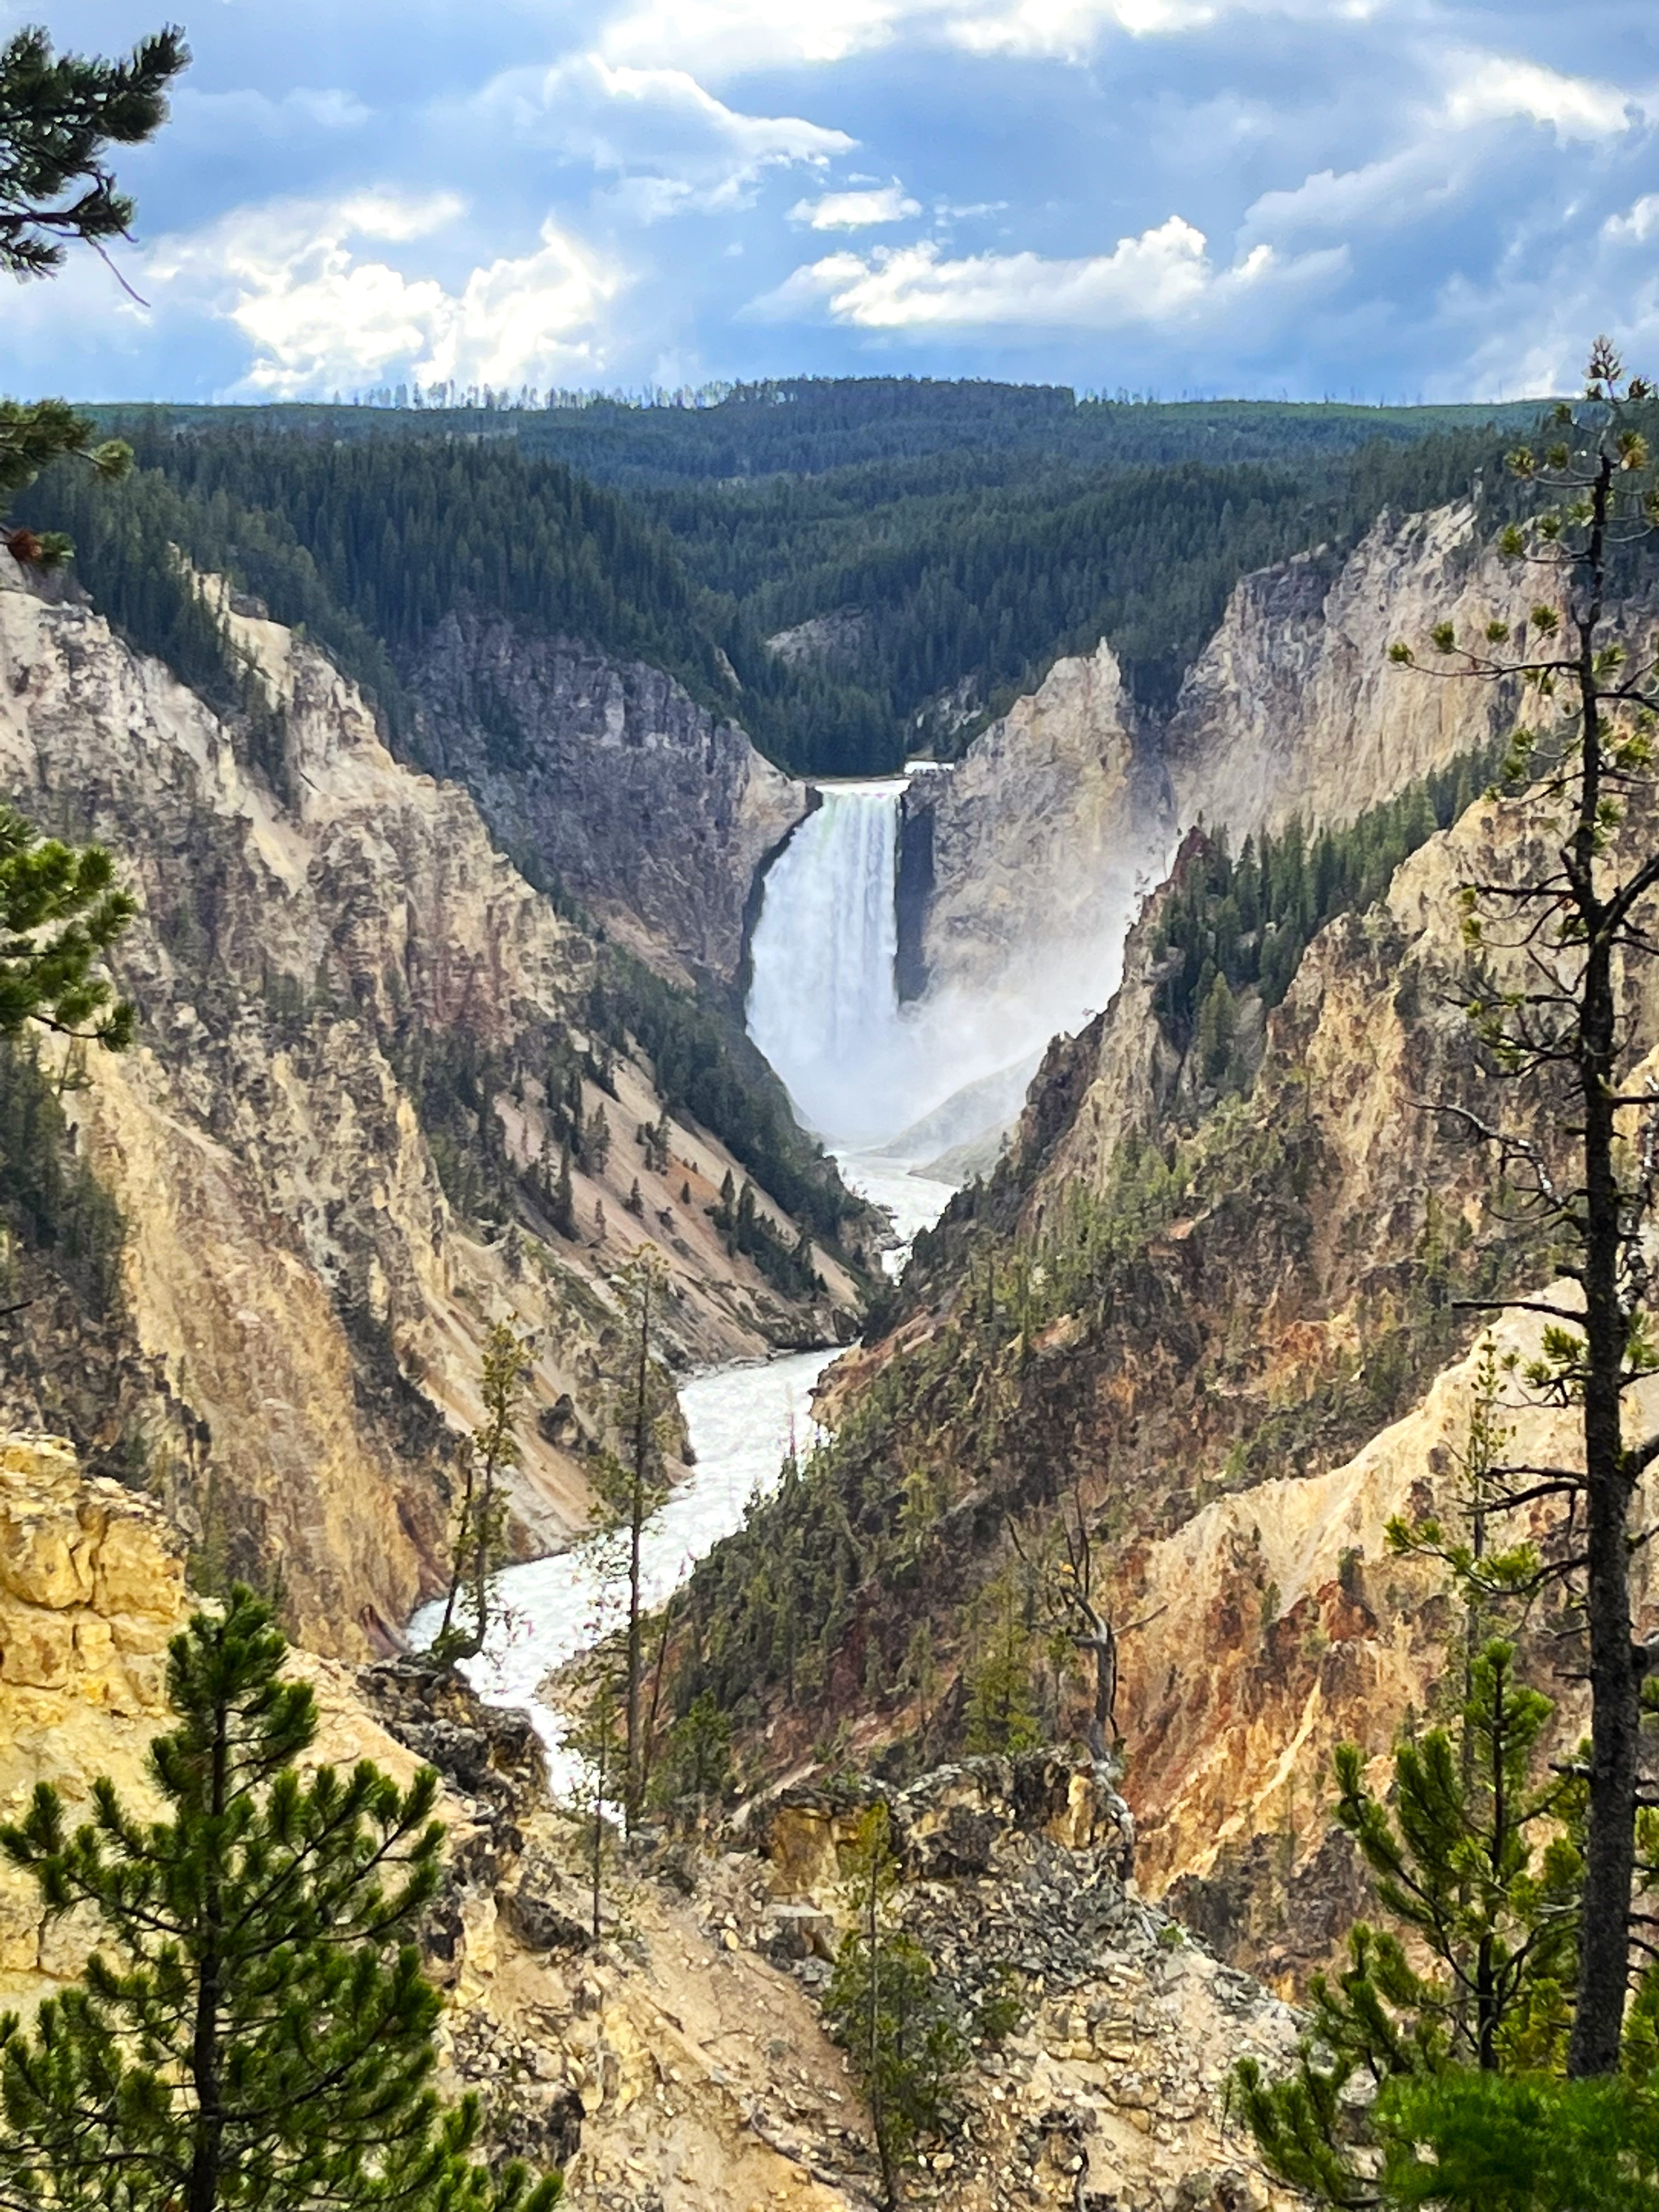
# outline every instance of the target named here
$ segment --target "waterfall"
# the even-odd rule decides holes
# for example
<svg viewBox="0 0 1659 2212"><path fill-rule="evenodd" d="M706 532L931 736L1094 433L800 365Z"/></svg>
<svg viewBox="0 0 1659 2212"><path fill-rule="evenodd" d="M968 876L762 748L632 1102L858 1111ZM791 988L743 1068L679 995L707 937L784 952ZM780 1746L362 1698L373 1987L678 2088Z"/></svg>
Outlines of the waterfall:
<svg viewBox="0 0 1659 2212"><path fill-rule="evenodd" d="M899 809L906 781L895 780L823 787L820 806L801 824L769 872L750 949L751 979L747 1011L749 1033L786 1085L803 1121L825 1138L857 1146L893 1133L905 1041L896 994L896 878Z"/></svg>

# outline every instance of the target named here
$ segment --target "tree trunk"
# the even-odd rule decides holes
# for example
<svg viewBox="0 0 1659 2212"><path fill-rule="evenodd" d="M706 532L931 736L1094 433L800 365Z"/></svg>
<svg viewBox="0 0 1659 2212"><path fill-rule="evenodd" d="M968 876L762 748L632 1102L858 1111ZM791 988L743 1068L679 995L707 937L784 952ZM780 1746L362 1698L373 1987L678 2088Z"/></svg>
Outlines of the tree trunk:
<svg viewBox="0 0 1659 2212"><path fill-rule="evenodd" d="M1577 617L1582 751L1577 816L1567 868L1587 951L1580 995L1577 1072L1583 1115L1585 1340L1583 1414L1586 1487L1587 1603L1591 1696L1591 1759L1577 2002L1568 2064L1572 2076L1607 2075L1618 2069L1627 1990L1640 1729L1640 1673L1632 1637L1627 1517L1632 1488L1622 1443L1621 1387L1626 1348L1620 1275L1623 1218L1614 1154L1613 1108L1618 1044L1612 921L1596 891L1595 867L1603 776L1596 636L1602 612L1611 462L1604 453L1594 489L1592 528L1587 556L1588 601Z"/></svg>
<svg viewBox="0 0 1659 2212"><path fill-rule="evenodd" d="M1591 1756L1578 1987L1568 2069L1575 2077L1618 2070L1629 1972L1629 1929L1634 1863L1640 1719L1640 1676L1632 1635L1627 1515L1631 1492L1622 1444L1620 1385L1625 1349L1618 1276L1621 1220L1613 1159L1613 1118L1608 1100L1613 1037L1613 991L1606 951L1592 949L1586 997L1585 1139L1586 1232L1584 1248L1585 1370L1583 1407L1586 1483L1587 1599L1591 1704Z"/></svg>
<svg viewBox="0 0 1659 2212"><path fill-rule="evenodd" d="M216 2212L222 2156L223 2120L220 2075L219 2021L222 1961L220 1947L222 1917L216 1855L222 1846L228 1775L228 1711L222 1698L216 1705L210 1797L211 1832L203 1889L202 1924L204 1940L199 1961L191 2066L197 2112L185 2212Z"/></svg>
<svg viewBox="0 0 1659 2212"><path fill-rule="evenodd" d="M642 1805L644 1763L641 1708L642 1665L640 1590L641 1548L647 1492L649 1441L648 1358L651 1282L648 1272L641 1277L640 1340L636 1391L630 1528L629 1607L627 1648L626 1780L624 1808L626 1826L631 1834Z"/></svg>

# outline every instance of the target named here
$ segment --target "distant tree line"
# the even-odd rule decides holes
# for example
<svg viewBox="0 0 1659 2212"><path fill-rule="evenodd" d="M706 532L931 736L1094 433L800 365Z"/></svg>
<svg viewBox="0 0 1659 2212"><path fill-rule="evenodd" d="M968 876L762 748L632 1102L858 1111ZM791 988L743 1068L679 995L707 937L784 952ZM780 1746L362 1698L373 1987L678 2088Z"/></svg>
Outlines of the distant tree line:
<svg viewBox="0 0 1659 2212"><path fill-rule="evenodd" d="M1166 708L1241 574L1319 543L1345 550L1385 506L1412 512L1500 480L1498 433L1475 411L1078 404L1065 390L872 380L758 388L708 407L630 407L606 400L566 409L155 410L116 416L141 465L124 485L48 477L19 507L24 522L68 521L88 588L130 637L225 704L243 697L242 674L168 544L302 627L372 693L399 740L414 729L407 680L436 623L453 608L500 611L533 632L564 635L666 670L711 712L738 720L765 753L796 773L878 773L896 769L941 696L961 695L960 740L1039 680L1056 657L1110 640L1142 704ZM845 608L860 617L838 653L787 663L764 643L776 631ZM719 427L750 442L708 471L679 441L708 441Z"/></svg>

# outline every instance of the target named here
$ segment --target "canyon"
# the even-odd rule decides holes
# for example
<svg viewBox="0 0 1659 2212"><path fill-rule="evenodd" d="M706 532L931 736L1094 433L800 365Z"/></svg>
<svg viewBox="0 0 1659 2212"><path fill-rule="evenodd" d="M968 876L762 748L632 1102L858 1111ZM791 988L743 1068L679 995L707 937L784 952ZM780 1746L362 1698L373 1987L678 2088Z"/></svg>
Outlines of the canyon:
<svg viewBox="0 0 1659 2212"><path fill-rule="evenodd" d="M128 1224L118 1292L92 1316L40 1251L14 1253L27 1316L7 1333L6 1404L23 1424L66 1429L94 1460L144 1481L191 1534L246 1572L281 1567L294 1625L319 1648L355 1656L397 1645L407 1615L445 1572L453 1437L479 1419L478 1354L489 1321L506 1316L536 1344L524 1455L513 1497L519 1549L545 1551L585 1523L584 1456L606 1435L621 1321L608 1276L638 1243L659 1251L673 1282L662 1350L682 1367L835 1336L859 1296L842 1262L820 1249L817 1310L790 1304L710 1222L724 1179L746 1170L715 1138L666 1114L644 1058L623 1055L596 1082L586 1028L600 957L586 928L559 915L497 849L468 795L394 761L360 696L321 655L254 612L229 616L281 732L276 760L251 757L248 738L77 603L48 604L13 573L0 580L0 756L9 791L43 828L111 842L143 908L120 952L119 979L140 1011L140 1042L130 1055L42 1056L76 1148ZM572 1237L457 1203L441 1170L471 1147L507 1189L555 1174L548 1120L559 1054L584 1054L583 1110L613 1130L605 1167L574 1167ZM757 1209L792 1246L801 1228L761 1191ZM635 1138L660 1126L660 1165L651 1165Z"/></svg>
<svg viewBox="0 0 1659 2212"><path fill-rule="evenodd" d="M1262 2212L1269 2197L1225 2120L1223 2057L1290 2052L1298 1995L1366 1897L1328 1814L1331 1752L1355 1740L1380 1778L1399 1726L1435 1700L1448 1632L1444 1581L1387 1543L1392 1516L1453 1509L1480 1360L1469 1301L1544 1284L1551 1256L1516 1235L1442 1106L1476 1103L1456 887L1542 847L1539 811L1475 796L1393 866L1383 895L1316 930L1281 996L1242 990L1224 1071L1170 1009L1170 916L1226 841L1352 823L1435 773L1488 756L1516 702L1389 665L1395 638L1526 614L1480 507L1464 501L1243 578L1167 714L1136 704L1109 641L1055 664L952 765L866 783L788 778L660 672L466 610L437 624L415 678L419 726L394 750L363 696L316 647L211 580L261 711L216 713L79 599L0 574L0 765L15 800L44 827L113 847L142 901L117 970L141 1018L130 1055L42 1048L33 1074L126 1229L107 1294L15 1237L0 1486L0 1706L13 1705L3 1811L38 1778L140 1777L164 1648L205 1569L271 1577L327 1711L329 1750L441 1766L458 1871L429 1948L449 1990L447 2064L493 2096L500 2140L564 2161L578 2203L852 2205L872 2186L868 2133L815 2004L848 1911L842 1860L859 1808L881 1794L903 1838L903 1918L977 2002L976 1961L1010 1946L1027 2002L1007 2047L975 2051L962 2143L934 2153L922 2191L963 2212L1024 2201ZM508 1580L557 1623L477 1686L519 1709L572 1650L567 1547L586 1525L588 1462L614 1434L623 1325L613 1277L642 1241L672 1271L659 1357L678 1382L793 1352L817 1380L821 1437L790 1431L792 1479L750 1465L692 1537L662 1536L659 1598L706 1552L675 1604L676 1709L706 1690L735 1721L744 1805L691 1852L649 1838L623 1867L617 1929L595 1947L532 1729L402 1659L409 1619L444 1583L457 1437L477 1423L483 1336L501 1317L534 1338ZM1121 1646L1118 1765L1072 1753L964 1758L969 1686L995 1595L1069 1511L1087 1526ZM767 1056L808 1131L803 1172L837 1229L793 1211L682 1101L635 1030L601 1029L617 948ZM3 1971L25 1999L71 1966L9 1891L0 1901ZM807 1267L810 1291L787 1294L721 1225L727 1178ZM566 1082L611 1143L569 1169L574 1234L548 1213ZM1057 1744L1080 1741L1085 1686L1056 1667L1045 1717ZM672 1470L694 1507L737 1448L689 1451L682 1426ZM1504 1410L1537 1459L1566 1448L1566 1419L1524 1406ZM1659 992L1627 977L1625 1013L1659 1040ZM891 1236L839 1182L860 1188L901 1201ZM879 1247L916 1236L908 1267L884 1282ZM1510 1316L1496 1343L1529 1357L1537 1330ZM1659 1588L1643 1559L1643 1629L1659 1624Z"/></svg>

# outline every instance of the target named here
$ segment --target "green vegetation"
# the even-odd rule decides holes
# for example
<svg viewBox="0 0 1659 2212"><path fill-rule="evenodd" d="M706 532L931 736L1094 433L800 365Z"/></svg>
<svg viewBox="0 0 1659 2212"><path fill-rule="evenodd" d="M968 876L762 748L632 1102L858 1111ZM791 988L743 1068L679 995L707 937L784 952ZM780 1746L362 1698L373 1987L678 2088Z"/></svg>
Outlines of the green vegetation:
<svg viewBox="0 0 1659 2212"><path fill-rule="evenodd" d="M630 1034L649 1057L659 1094L672 1112L688 1116L716 1137L781 1207L826 1243L840 1248L844 1230L866 1210L845 1190L833 1162L796 1124L781 1085L732 1015L702 994L693 995L668 982L620 946L605 945L600 978L589 995L586 1022L594 1049L622 1053Z"/></svg>
<svg viewBox="0 0 1659 2212"><path fill-rule="evenodd" d="M270 425L325 443L392 435L450 436L511 443L558 459L595 481L629 487L756 478L954 457L1006 458L1028 471L1035 459L1089 467L1161 465L1198 457L1212 465L1331 459L1380 441L1397 445L1496 422L1516 432L1531 425L1536 403L1376 407L1338 403L1224 400L1168 403L1123 394L1079 400L1069 387L968 380L871 377L777 379L635 400L595 393L384 389L364 404L291 403L274 407L167 406L156 413L165 428L183 433L223 428L244 433Z"/></svg>
<svg viewBox="0 0 1659 2212"><path fill-rule="evenodd" d="M32 2027L9 2014L0 2024L0 2190L8 2203L46 2208L176 2206L185 2212L279 2203L297 2212L368 2206L416 2212L547 2212L559 2193L556 2176L533 2185L521 2166L474 2161L481 2116L475 2099L446 2109L433 2088L440 1994L422 1976L413 1934L441 1880L443 1827L432 1818L437 1778L425 1768L404 1791L365 1760L349 1773L301 1766L318 1732L313 1689L281 1678L286 1646L265 1605L237 1587L219 1617L198 1613L169 1647L168 1690L179 1724L151 1745L150 1763L164 1815L140 1821L101 1779L87 1822L71 1832L57 1790L40 1784L25 1821L0 1832L0 1845L36 1876L47 1913L88 1912L111 1948L92 1955L82 1983L44 2002Z"/></svg>
<svg viewBox="0 0 1659 2212"><path fill-rule="evenodd" d="M1185 408L1083 403L1058 389L866 380L754 387L708 408L174 410L107 416L132 439L148 484L74 495L85 572L94 594L145 647L210 663L214 643L151 551L156 532L315 636L374 695L395 732L413 735L408 680L434 623L453 608L492 611L667 669L710 710L740 720L763 751L805 773L875 772L896 767L916 729L952 743L1042 676L1055 657L1110 638L1142 702L1166 708L1241 574L1316 544L1346 549L1383 507L1420 509L1497 477L1501 447L1492 410L1284 408L1240 403ZM847 653L826 664L787 665L763 643L774 631L851 607L860 617ZM933 725L931 704L957 695L973 721Z"/></svg>
<svg viewBox="0 0 1659 2212"><path fill-rule="evenodd" d="M971 453L751 483L681 486L649 497L693 573L764 635L845 607L858 611L860 641L837 665L840 672L880 696L902 725L940 693L969 680L981 710L969 729L1039 681L1056 657L1110 641L1137 697L1156 709L1171 705L1182 675L1219 622L1231 588L1243 574L1319 544L1346 551L1387 506L1408 513L1468 494L1474 476L1498 477L1502 442L1485 428L1437 436L1411 446L1372 445L1310 471L1291 451L1269 463L1219 465L1187 452L1151 465L1086 470Z"/></svg>
<svg viewBox="0 0 1659 2212"><path fill-rule="evenodd" d="M1312 833L1296 817L1281 831L1247 839L1236 862L1224 832L1193 840L1158 920L1156 951L1178 956L1159 985L1155 1006L1165 1033L1182 1049L1197 1040L1205 1079L1224 1081L1231 1060L1228 1022L1237 994L1253 988L1269 1009L1282 1001L1310 939L1338 913L1368 908L1383 896L1400 863L1437 831L1450 825L1498 772L1504 748L1495 745L1489 755L1462 757L1344 825Z"/></svg>
<svg viewBox="0 0 1659 2212"><path fill-rule="evenodd" d="M858 1912L854 1928L842 1942L824 2000L824 2017L832 2034L843 2045L871 2109L887 2212L899 2212L902 2171L914 2160L919 2136L939 2131L967 2058L967 2045L927 1953L914 1938L888 1925L885 1910L899 1881L886 1805L878 1802L865 1813L848 1861L848 1887Z"/></svg>
<svg viewBox="0 0 1659 2212"><path fill-rule="evenodd" d="M485 1419L461 1449L462 1492L456 1508L449 1585L442 1620L428 1653L432 1665L447 1668L482 1651L489 1638L495 1575L507 1558L507 1479L523 1456L516 1429L525 1386L529 1378L532 1344L505 1321L496 1321L486 1334L481 1362L480 1392Z"/></svg>
<svg viewBox="0 0 1659 2212"><path fill-rule="evenodd" d="M107 1316L120 1301L119 1264L126 1232L120 1212L85 1160L71 1146L58 1085L45 1073L26 1041L0 1040L0 1214L9 1240L27 1253L42 1255L96 1319ZM8 1303L9 1284L0 1284L0 1305Z"/></svg>

